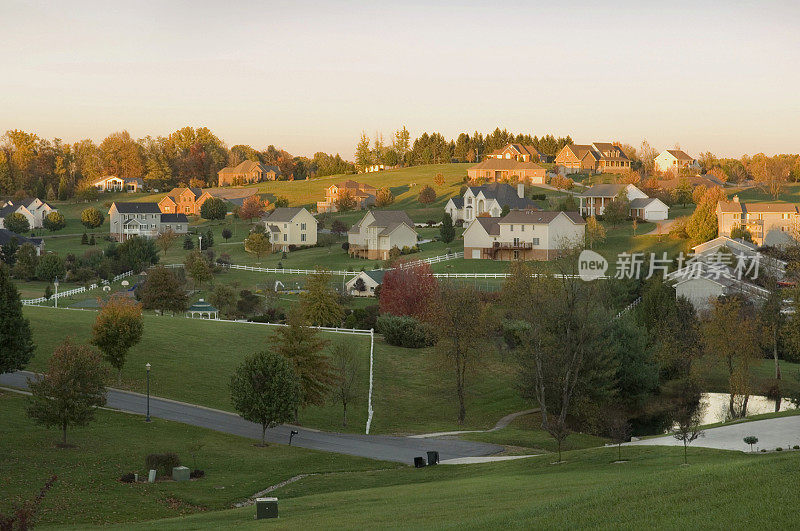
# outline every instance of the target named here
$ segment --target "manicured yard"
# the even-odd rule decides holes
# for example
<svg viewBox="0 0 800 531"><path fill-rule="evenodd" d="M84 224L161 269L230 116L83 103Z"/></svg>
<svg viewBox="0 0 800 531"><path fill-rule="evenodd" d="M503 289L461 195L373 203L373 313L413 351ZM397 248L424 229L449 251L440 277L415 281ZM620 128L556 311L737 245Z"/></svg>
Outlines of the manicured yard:
<svg viewBox="0 0 800 531"><path fill-rule="evenodd" d="M440 466L418 470L409 468L382 472L366 472L345 476L334 475L309 477L275 492L280 500L280 519L271 522L255 521L253 508L201 514L177 519L139 524L141 528L178 529L235 528L252 529L345 528L379 528L383 527L485 529L560 529L763 528L790 528L796 526L795 489L799 452L788 452L759 455L689 448L689 466L682 466L682 448L623 448L625 463L615 464L617 448L576 451L565 454L566 464L552 465L552 455L482 465ZM759 485L755 491L747 485Z"/></svg>
<svg viewBox="0 0 800 531"><path fill-rule="evenodd" d="M58 430L46 429L35 424L25 416L25 397L14 393L0 392L0 456L1 493L0 512L7 512L15 500L32 498L51 475L57 475L58 479L43 503L40 523L44 525L65 524L81 527L91 524L132 522L228 508L267 487L302 473L356 472L365 470L396 468L397 464L279 445L260 448L252 440L158 419L146 424L141 416L98 410L96 421L88 426L70 430L68 440L77 448L59 449L53 445L59 438ZM184 482L160 481L153 484L125 484L118 480L123 473L135 472L146 478L145 456L150 453L176 452L189 469L196 467L190 450L194 444L201 446L196 452L196 466L207 473L203 479Z"/></svg>
<svg viewBox="0 0 800 531"><path fill-rule="evenodd" d="M145 390L145 363L152 363L151 394L231 411L227 383L234 369L247 354L269 348L274 327L266 325L205 321L145 315L144 338L130 352L122 374L123 388L141 392ZM376 337L374 357L374 415L372 431L376 433L415 433L461 429L457 423L457 402L450 372L433 349L407 349L391 346ZM466 429L485 429L493 426L500 417L528 407L515 389L515 368L511 359L486 349L484 366L469 377ZM25 314L30 320L38 348L29 370L43 370L53 347L69 335L77 341L88 341L96 314L92 312L26 307ZM300 424L321 429L363 432L367 414L369 338L325 333L325 339L349 343L361 358L361 367L357 398L349 408L347 428L341 428L341 406L333 400L322 407L312 407L300 413ZM116 386L116 377L110 377L109 385Z"/></svg>

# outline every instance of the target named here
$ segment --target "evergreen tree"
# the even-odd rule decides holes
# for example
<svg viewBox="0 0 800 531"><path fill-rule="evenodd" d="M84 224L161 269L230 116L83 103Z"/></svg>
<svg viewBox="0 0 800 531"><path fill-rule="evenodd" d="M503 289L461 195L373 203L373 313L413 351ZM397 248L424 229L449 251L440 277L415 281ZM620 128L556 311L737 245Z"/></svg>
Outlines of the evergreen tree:
<svg viewBox="0 0 800 531"><path fill-rule="evenodd" d="M81 238L81 244L84 245L88 245L89 241L88 238L87 233L84 232Z"/></svg>
<svg viewBox="0 0 800 531"><path fill-rule="evenodd" d="M187 234L184 239L183 245L183 249L187 250L191 250L194 249L194 245L193 240L189 234Z"/></svg>
<svg viewBox="0 0 800 531"><path fill-rule="evenodd" d="M451 216L447 213L444 213L442 220L442 224L440 228L440 236L443 242L448 243L452 242L455 238L455 230Z"/></svg>
<svg viewBox="0 0 800 531"><path fill-rule="evenodd" d="M214 238L213 233L211 229L208 229L205 234L204 241L204 246L207 250L207 248L211 248L214 244Z"/></svg>
<svg viewBox="0 0 800 531"><path fill-rule="evenodd" d="M23 317L22 308L18 291L11 281L7 268L0 263L0 374L23 369L33 356L34 346L28 320Z"/></svg>

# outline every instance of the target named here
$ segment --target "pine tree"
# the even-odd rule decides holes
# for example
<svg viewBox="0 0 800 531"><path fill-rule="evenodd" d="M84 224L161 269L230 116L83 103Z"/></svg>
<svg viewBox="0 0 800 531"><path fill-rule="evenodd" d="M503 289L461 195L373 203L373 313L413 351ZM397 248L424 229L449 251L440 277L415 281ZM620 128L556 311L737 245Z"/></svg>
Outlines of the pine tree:
<svg viewBox="0 0 800 531"><path fill-rule="evenodd" d="M209 248L213 246L214 244L214 238L213 233L211 229L208 229L205 235L204 240L204 246L205 248Z"/></svg>
<svg viewBox="0 0 800 531"><path fill-rule="evenodd" d="M22 308L17 289L11 281L6 267L0 264L0 374L23 369L31 359L34 351L32 336L28 320L23 317Z"/></svg>
<svg viewBox="0 0 800 531"><path fill-rule="evenodd" d="M442 220L442 224L440 228L440 236L443 242L448 243L452 242L455 238L455 230L451 216L447 213L444 213Z"/></svg>
<svg viewBox="0 0 800 531"><path fill-rule="evenodd" d="M89 241L87 234L87 233L84 232L81 238L81 245L88 245Z"/></svg>
<svg viewBox="0 0 800 531"><path fill-rule="evenodd" d="M187 234L184 239L183 248L186 250L190 250L194 249L194 245L193 240L189 234Z"/></svg>

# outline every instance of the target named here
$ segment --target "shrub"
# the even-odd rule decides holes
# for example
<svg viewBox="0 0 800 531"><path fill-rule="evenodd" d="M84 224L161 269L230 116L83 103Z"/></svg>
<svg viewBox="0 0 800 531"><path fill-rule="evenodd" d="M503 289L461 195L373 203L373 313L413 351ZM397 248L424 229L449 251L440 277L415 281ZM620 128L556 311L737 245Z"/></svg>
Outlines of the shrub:
<svg viewBox="0 0 800 531"><path fill-rule="evenodd" d="M781 452L779 451L783 451L783 448L782 447L778 447L777 446L776 451Z"/></svg>
<svg viewBox="0 0 800 531"><path fill-rule="evenodd" d="M766 449L763 448L759 451L763 452L766 452Z"/></svg>
<svg viewBox="0 0 800 531"><path fill-rule="evenodd" d="M343 242L341 246L344 251L348 251L349 249L349 243L347 242Z"/></svg>
<svg viewBox="0 0 800 531"><path fill-rule="evenodd" d="M800 450L800 445L794 445L793 448L795 450Z"/></svg>
<svg viewBox="0 0 800 531"><path fill-rule="evenodd" d="M169 452L168 453L158 454L149 454L146 458L146 466L147 470L156 470L158 476L171 476L173 467L180 466L180 460L176 453Z"/></svg>
<svg viewBox="0 0 800 531"><path fill-rule="evenodd" d="M120 477L120 481L124 483L133 483L135 480L135 474L131 472L124 474Z"/></svg>
<svg viewBox="0 0 800 531"><path fill-rule="evenodd" d="M378 317L376 324L376 328L379 333L383 334L386 341L391 345L409 348L421 348L433 345L434 341L433 332L429 325L422 323L411 317L403 316L395 316L386 314Z"/></svg>
<svg viewBox="0 0 800 531"><path fill-rule="evenodd" d="M190 471L190 478L193 479L198 479L203 478L205 474L203 470L197 469Z"/></svg>

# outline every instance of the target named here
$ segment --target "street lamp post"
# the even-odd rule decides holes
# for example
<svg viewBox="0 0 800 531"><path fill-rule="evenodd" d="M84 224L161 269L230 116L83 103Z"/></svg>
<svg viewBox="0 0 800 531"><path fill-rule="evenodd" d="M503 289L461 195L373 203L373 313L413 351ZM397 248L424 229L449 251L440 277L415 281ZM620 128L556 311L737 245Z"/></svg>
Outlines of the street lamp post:
<svg viewBox="0 0 800 531"><path fill-rule="evenodd" d="M199 238L199 250L202 251L202 235L200 235Z"/></svg>
<svg viewBox="0 0 800 531"><path fill-rule="evenodd" d="M54 299L56 309L58 306L58 290L59 282L57 276L54 280L55 296L54 295L55 299Z"/></svg>
<svg viewBox="0 0 800 531"><path fill-rule="evenodd" d="M151 364L148 362L145 367L146 367L147 381L147 405L146 422L151 422L150 415L150 389L149 391L150 386L149 382L150 378L150 374Z"/></svg>

